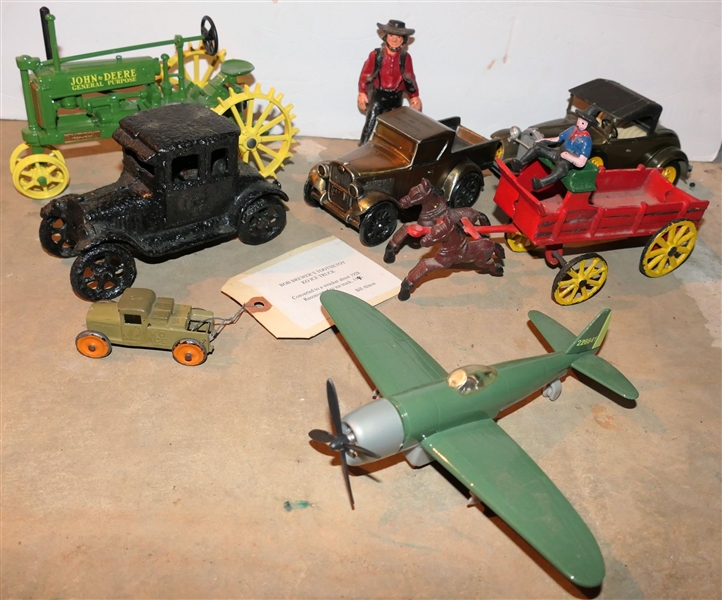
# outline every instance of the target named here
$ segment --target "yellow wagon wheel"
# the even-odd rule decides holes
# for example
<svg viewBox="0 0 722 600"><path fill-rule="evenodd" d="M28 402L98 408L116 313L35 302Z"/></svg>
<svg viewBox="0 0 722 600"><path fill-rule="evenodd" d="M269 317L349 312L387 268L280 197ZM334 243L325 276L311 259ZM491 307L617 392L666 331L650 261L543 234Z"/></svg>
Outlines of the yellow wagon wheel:
<svg viewBox="0 0 722 600"><path fill-rule="evenodd" d="M507 245L511 251L517 253L528 252L534 246L526 236L520 233L505 233L505 240Z"/></svg>
<svg viewBox="0 0 722 600"><path fill-rule="evenodd" d="M189 42L187 47L183 51L183 67L185 80L193 83L198 86L202 87L206 85L214 75L219 72L221 64L226 60L226 49L218 50L218 53L212 56L207 53L202 41L196 46ZM177 87L178 83L178 56L174 55L168 60L169 72L169 79L173 85ZM162 72L158 79L161 81L163 77Z"/></svg>
<svg viewBox="0 0 722 600"><path fill-rule="evenodd" d="M558 304L567 306L577 304L586 301L598 293L606 282L608 271L608 265L602 257L594 253L589 253L577 257L563 266L555 278L552 289L552 297Z"/></svg>
<svg viewBox="0 0 722 600"><path fill-rule="evenodd" d="M83 355L90 358L103 358L109 355L112 350L112 345L106 336L100 332L92 331L83 331L77 336L75 341L77 350Z"/></svg>
<svg viewBox="0 0 722 600"><path fill-rule="evenodd" d="M598 168L604 166L604 161L602 157L597 155L598 156L593 156L588 160Z"/></svg>
<svg viewBox="0 0 722 600"><path fill-rule="evenodd" d="M221 100L213 110L217 113L233 119L242 131L239 140L239 154L242 160L255 165L263 177L273 177L286 159L292 156L290 149L294 136L299 130L293 126L292 121L295 117L291 112L293 108L291 104L284 106L282 102L283 94L276 94L272 87L265 95L258 83L252 91L248 85L244 85L242 93L238 93L230 88L228 98Z"/></svg>
<svg viewBox="0 0 722 600"><path fill-rule="evenodd" d="M654 278L663 276L673 271L686 261L690 255L695 245L697 237L697 229L694 223L685 219L680 219L671 222L650 239L643 250L639 266L640 270L645 276Z"/></svg>
<svg viewBox="0 0 722 600"><path fill-rule="evenodd" d="M59 194L67 187L69 180L69 172L63 159L51 154L33 154L18 160L12 172L13 183L19 192L33 199L48 199Z"/></svg>
<svg viewBox="0 0 722 600"><path fill-rule="evenodd" d="M32 154L30 146L26 143L21 143L15 148L10 157L9 163L11 172L13 171L20 159ZM45 153L59 159L64 163L65 160L61 152L52 146L45 146L44 149Z"/></svg>
<svg viewBox="0 0 722 600"><path fill-rule="evenodd" d="M182 365L195 366L202 364L207 359L207 353L201 344L195 340L185 339L177 342L172 349L172 354L175 360Z"/></svg>

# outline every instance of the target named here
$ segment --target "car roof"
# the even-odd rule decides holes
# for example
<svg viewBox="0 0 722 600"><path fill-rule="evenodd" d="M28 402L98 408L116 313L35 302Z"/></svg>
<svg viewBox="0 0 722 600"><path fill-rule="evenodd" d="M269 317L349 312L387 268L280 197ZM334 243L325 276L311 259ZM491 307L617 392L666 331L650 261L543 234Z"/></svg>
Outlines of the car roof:
<svg viewBox="0 0 722 600"><path fill-rule="evenodd" d="M406 107L402 107L378 116L377 120L383 122L392 128L401 132L408 137L418 142L432 138L446 135L453 130L419 111Z"/></svg>
<svg viewBox="0 0 722 600"><path fill-rule="evenodd" d="M173 104L139 112L120 120L118 129L112 137L123 146L133 148L145 161L155 153L196 145L200 139L211 142L228 137L238 136L240 131L236 124L230 119L219 115L208 108L195 104Z"/></svg>
<svg viewBox="0 0 722 600"><path fill-rule="evenodd" d="M652 117L656 124L662 111L662 106L621 85L613 81L604 79L596 79L568 90L571 94L590 104L595 106L613 117L623 121L635 120L640 117Z"/></svg>

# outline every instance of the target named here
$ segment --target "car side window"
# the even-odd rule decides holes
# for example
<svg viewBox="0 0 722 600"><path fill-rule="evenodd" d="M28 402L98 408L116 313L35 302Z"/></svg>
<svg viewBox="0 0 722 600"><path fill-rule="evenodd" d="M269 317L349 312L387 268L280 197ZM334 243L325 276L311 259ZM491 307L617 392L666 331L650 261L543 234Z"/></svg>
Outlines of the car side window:
<svg viewBox="0 0 722 600"><path fill-rule="evenodd" d="M419 143L415 159L415 164L425 164L438 161L446 148L447 144L447 141L442 139L438 139Z"/></svg>
<svg viewBox="0 0 722 600"><path fill-rule="evenodd" d="M198 180L200 175L199 166L199 154L192 154L175 158L172 162L172 181L175 183L193 181Z"/></svg>
<svg viewBox="0 0 722 600"><path fill-rule="evenodd" d="M140 315L130 314L125 314L124 317L124 322L127 324L142 324L141 316Z"/></svg>
<svg viewBox="0 0 722 600"><path fill-rule="evenodd" d="M212 151L211 156L211 172L212 176L216 177L224 175L228 172L228 154L226 148L219 148Z"/></svg>

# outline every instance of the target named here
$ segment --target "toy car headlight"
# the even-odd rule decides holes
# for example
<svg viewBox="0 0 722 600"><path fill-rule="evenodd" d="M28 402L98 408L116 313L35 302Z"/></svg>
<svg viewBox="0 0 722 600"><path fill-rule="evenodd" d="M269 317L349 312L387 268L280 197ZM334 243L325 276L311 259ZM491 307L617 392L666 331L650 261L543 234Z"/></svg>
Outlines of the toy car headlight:
<svg viewBox="0 0 722 600"><path fill-rule="evenodd" d="M360 198L363 194L363 187L361 184L353 183L348 187L349 196L354 199Z"/></svg>
<svg viewBox="0 0 722 600"><path fill-rule="evenodd" d="M329 177L330 173L330 169L328 164L326 163L320 163L317 167L317 171L320 177L326 179Z"/></svg>
<svg viewBox="0 0 722 600"><path fill-rule="evenodd" d="M518 140L521 135L521 129L517 126L512 126L510 129L509 141L514 141Z"/></svg>

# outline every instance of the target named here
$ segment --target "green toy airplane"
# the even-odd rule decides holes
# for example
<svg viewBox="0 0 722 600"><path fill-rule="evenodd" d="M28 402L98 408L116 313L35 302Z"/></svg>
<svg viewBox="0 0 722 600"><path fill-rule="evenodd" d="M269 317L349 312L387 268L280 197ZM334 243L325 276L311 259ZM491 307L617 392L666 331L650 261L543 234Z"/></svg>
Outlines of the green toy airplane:
<svg viewBox="0 0 722 600"><path fill-rule="evenodd" d="M321 296L322 304L383 397L356 409L341 419L337 396L331 379L327 383L328 404L336 434L316 429L308 433L311 438L339 452L352 507L353 503L347 465L359 465L401 452L414 467L437 460L491 510L501 517L569 580L582 587L599 587L606 571L597 541L574 508L530 456L493 420L501 411L540 389L553 401L561 394L561 379L570 367L626 398L635 399L639 393L626 377L596 354L606 334L612 313L605 308L578 337L548 316L531 310L528 317L555 351L549 354L509 361L490 366L471 365L448 373L425 351L382 313L360 299L339 291L325 291Z"/></svg>

